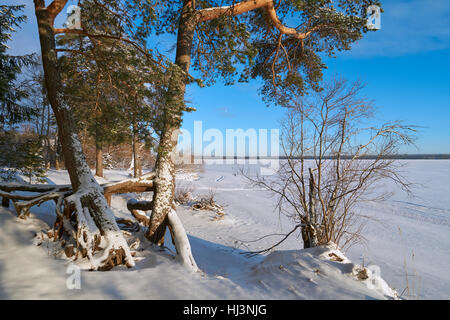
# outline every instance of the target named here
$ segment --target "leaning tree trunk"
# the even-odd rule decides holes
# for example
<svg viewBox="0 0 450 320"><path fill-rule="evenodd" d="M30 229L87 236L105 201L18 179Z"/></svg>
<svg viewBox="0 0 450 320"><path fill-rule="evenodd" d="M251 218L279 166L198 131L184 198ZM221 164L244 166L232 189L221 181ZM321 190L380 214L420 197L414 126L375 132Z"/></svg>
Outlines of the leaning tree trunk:
<svg viewBox="0 0 450 320"><path fill-rule="evenodd" d="M162 244L168 220L168 214L174 209L175 175L175 154L178 137L178 133L181 125L181 116L184 109L184 98L186 86L186 77L189 71L191 59L191 51L195 27L197 23L197 18L192 6L192 1L184 1L183 9L179 23L175 64L180 68L172 71L169 88L168 97L164 107L162 120L163 122L163 131L160 140L155 169L157 177L155 181L155 190L153 198L153 208L150 220L148 231L146 236L155 243Z"/></svg>
<svg viewBox="0 0 450 320"><path fill-rule="evenodd" d="M61 79L59 74L54 29L54 19L62 10L68 0L55 0L46 8L44 0L34 0L36 14L38 25L45 81L49 101L54 113L57 122L59 138L62 146L65 164L69 174L74 193L67 199L64 207L65 215L59 214L57 222L66 226L70 229L70 218L74 215L77 221L77 230L66 230L66 232L74 234L81 256L89 258L92 270L111 269L114 265L125 264L129 266L134 266L134 262L128 245L116 222L112 211L108 206L101 188L94 178L84 156L70 108L65 102L63 98Z"/></svg>

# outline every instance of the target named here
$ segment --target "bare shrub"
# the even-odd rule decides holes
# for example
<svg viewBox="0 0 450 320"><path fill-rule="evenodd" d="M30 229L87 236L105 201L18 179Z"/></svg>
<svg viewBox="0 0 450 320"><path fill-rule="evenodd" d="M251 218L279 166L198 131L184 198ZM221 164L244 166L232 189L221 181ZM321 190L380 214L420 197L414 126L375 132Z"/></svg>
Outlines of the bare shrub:
<svg viewBox="0 0 450 320"><path fill-rule="evenodd" d="M193 193L194 189L192 185L188 184L183 184L181 185L177 184L175 190L174 201L178 204L182 205L187 203L193 200Z"/></svg>
<svg viewBox="0 0 450 320"><path fill-rule="evenodd" d="M224 211L224 207L216 202L215 197L216 197L216 193L214 190L210 189L207 194L200 195L197 200L193 203L191 207L195 210L206 210L215 212L217 216L212 220L217 220L223 218L225 213Z"/></svg>
<svg viewBox="0 0 450 320"><path fill-rule="evenodd" d="M405 191L410 193L410 183L401 175L400 164L395 159L399 146L413 144L412 134L416 130L411 126L405 126L398 122L384 124L380 126L373 126L368 123L373 114L374 108L372 102L360 97L360 91L364 87L359 81L349 85L346 80L335 79L324 85L323 90L292 101L286 117L281 124L281 147L287 159L280 161L279 171L274 176L260 176L252 177L243 172L253 184L270 191L279 197L277 205L280 213L292 219L294 227L284 238L272 247L255 253L266 252L282 242L296 230L300 229L305 248L333 242L344 248L363 239L361 217L357 212L357 204L364 200L382 200L390 195L381 185L388 180L393 181Z"/></svg>

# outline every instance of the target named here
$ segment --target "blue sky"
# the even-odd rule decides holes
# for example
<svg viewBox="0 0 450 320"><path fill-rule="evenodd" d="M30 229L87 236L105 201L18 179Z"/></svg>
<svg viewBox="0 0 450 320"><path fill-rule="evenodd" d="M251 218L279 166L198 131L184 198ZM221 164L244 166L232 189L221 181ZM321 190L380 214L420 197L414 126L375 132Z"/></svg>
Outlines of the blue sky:
<svg viewBox="0 0 450 320"><path fill-rule="evenodd" d="M399 120L422 127L417 142L417 148L409 148L401 151L408 153L450 153L450 0L382 0L384 11L381 17L381 30L369 33L348 52L341 53L334 59L325 59L328 68L325 72L325 78L338 74L351 80L361 79L367 84L363 94L374 100L379 111L376 119L379 123ZM263 128L277 128L285 111L280 107L266 107L258 94L258 81L226 87L220 83L208 88L188 87L187 98L198 111L184 116L183 128L193 132L193 122L197 120L203 121L203 129L216 128L224 132L226 128L234 129ZM28 23L17 33L9 44L12 54L20 54L40 51L32 0L20 0L18 1L6 1L7 4L23 3L27 5L26 13L29 17ZM61 14L56 23L61 24L64 18Z"/></svg>

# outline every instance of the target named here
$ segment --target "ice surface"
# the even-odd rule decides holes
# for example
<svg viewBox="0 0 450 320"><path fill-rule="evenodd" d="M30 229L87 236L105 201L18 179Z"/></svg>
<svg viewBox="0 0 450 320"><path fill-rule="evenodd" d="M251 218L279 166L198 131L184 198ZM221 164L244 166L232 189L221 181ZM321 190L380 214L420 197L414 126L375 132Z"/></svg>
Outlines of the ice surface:
<svg viewBox="0 0 450 320"><path fill-rule="evenodd" d="M216 194L216 201L225 207L225 217L220 220L213 220L214 212L194 211L185 206L179 206L176 211L187 231L195 260L203 273L191 273L173 258L169 233L166 242L170 250L162 252L152 247L139 252L135 268L118 267L108 272L81 272L81 290L67 290L66 261L55 258L52 247L44 242L39 246L33 245L33 236L54 222L54 203L48 202L32 209L32 217L27 220L18 220L10 210L0 209L0 298L5 299L101 299L340 299L388 299L393 293L386 283L408 298L431 299L448 299L450 295L450 193L450 161L424 160L405 161L405 171L410 180L423 184L415 189L416 198L410 198L388 183L382 187L393 191L395 196L383 203L368 202L360 205L360 212L368 217L365 234L367 244L355 246L343 253L330 247L302 250L301 237L293 236L270 255L249 258L242 254L249 250L264 249L280 238L275 236L253 241L266 235L287 232L292 224L274 209L276 199L265 191L251 188L238 171L238 166L226 165L210 165L195 174L180 174L177 183L192 185L195 195L208 193L211 188ZM130 217L125 203L135 194L123 194L112 197L113 211L117 217ZM356 275L362 264L366 267L372 265L380 266L381 275L372 274L369 267L369 280L358 280ZM50 170L49 183L67 184L69 180L66 172ZM107 170L103 182L127 179L127 171ZM150 193L137 196L140 200L151 199ZM333 261L331 253L338 255L343 261Z"/></svg>

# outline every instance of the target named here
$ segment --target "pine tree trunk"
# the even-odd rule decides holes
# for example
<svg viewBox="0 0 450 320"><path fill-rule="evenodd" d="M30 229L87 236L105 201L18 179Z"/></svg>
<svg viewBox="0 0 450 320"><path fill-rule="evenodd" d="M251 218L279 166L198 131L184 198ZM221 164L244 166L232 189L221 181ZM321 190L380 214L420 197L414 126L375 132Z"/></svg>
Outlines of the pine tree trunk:
<svg viewBox="0 0 450 320"><path fill-rule="evenodd" d="M55 160L55 168L56 170L60 170L60 168L61 168L59 159L56 157Z"/></svg>
<svg viewBox="0 0 450 320"><path fill-rule="evenodd" d="M139 150L140 144L138 140L138 136L136 127L134 123L133 124L133 139L132 143L133 159L133 173L134 178L138 178L138 177L142 176L142 170L141 159L139 154Z"/></svg>
<svg viewBox="0 0 450 320"><path fill-rule="evenodd" d="M133 160L133 177L136 178L137 178L138 174L137 165L137 152L136 139L136 135L134 131L133 133L132 149L133 155L132 154Z"/></svg>
<svg viewBox="0 0 450 320"><path fill-rule="evenodd" d="M50 167L56 169L56 153L54 149L54 148L50 147L52 146L50 144L49 153Z"/></svg>
<svg viewBox="0 0 450 320"><path fill-rule="evenodd" d="M60 155L59 150L61 149L60 147L59 134L57 129L56 134L54 148L54 166L56 170L60 170L61 168L60 159Z"/></svg>
<svg viewBox="0 0 450 320"><path fill-rule="evenodd" d="M114 214L108 206L101 188L94 178L86 161L77 132L71 109L64 100L60 75L58 65L54 31L53 26L55 17L59 14L68 0L54 0L47 9L43 0L34 0L35 10L38 26L45 81L48 98L57 122L59 139L61 143L65 164L69 174L74 194L66 199L68 208L73 208L78 223L77 244L81 247L84 256L88 257L93 270L112 268L114 265L123 264L134 267L134 262L128 245L115 220ZM103 239L102 250L94 244Z"/></svg>
<svg viewBox="0 0 450 320"><path fill-rule="evenodd" d="M97 142L96 143L96 173L95 175L99 177L103 177L104 176L103 169L103 149L101 144Z"/></svg>
<svg viewBox="0 0 450 320"><path fill-rule="evenodd" d="M137 172L137 177L141 177L142 175L142 159L140 154L141 144L139 141L136 141L136 164Z"/></svg>
<svg viewBox="0 0 450 320"><path fill-rule="evenodd" d="M184 105L184 98L186 86L185 79L180 79L180 75L171 77L171 83L169 87L169 96L164 107L163 124L163 131L160 140L155 169L157 177L155 181L155 191L153 197L153 210L151 215L149 228L146 236L155 243L160 243L164 236L167 223L167 216L174 208L175 174L174 158L178 137L178 133L181 123L181 117ZM188 74L191 60L191 51L195 27L197 23L197 18L192 8L192 1L184 1L183 9L179 23L175 64Z"/></svg>

